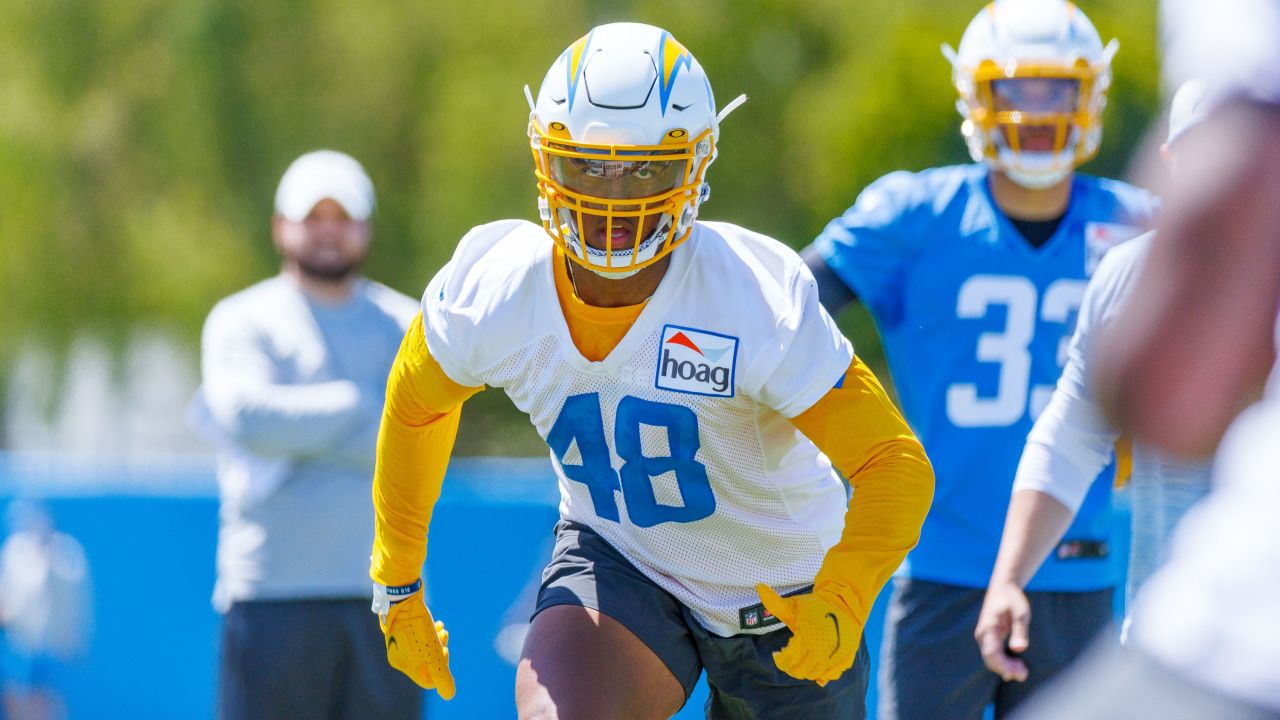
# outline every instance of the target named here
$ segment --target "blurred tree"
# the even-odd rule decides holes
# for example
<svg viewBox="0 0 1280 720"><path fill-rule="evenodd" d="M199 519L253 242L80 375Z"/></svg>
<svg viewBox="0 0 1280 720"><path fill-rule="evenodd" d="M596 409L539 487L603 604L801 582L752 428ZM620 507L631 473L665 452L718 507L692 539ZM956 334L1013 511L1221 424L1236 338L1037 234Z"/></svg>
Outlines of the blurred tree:
<svg viewBox="0 0 1280 720"><path fill-rule="evenodd" d="M469 227L503 217L536 218L523 85L535 91L555 55L594 24L622 19L649 22L669 28L706 66L722 104L743 91L752 99L724 123L720 158L709 174L715 191L704 217L732 220L801 247L851 202L861 187L887 171L966 161L942 41L955 44L979 5L931 0L701 0L570 0L566 2L367 4L322 0L123 0L111 3L46 0L0 4L0 92L6 100L0 130L0 376L24 340L60 350L85 331L123 343L138 326L161 327L195 347L202 318L216 300L277 270L268 234L274 187L289 160L313 148L333 146L364 161L380 194L369 274L412 295L418 293ZM1102 154L1085 169L1106 176L1122 174L1158 104L1155 1L1099 0L1082 4L1103 34L1121 39ZM499 392L469 403L458 449L465 453L543 453L545 447ZM862 354L879 365L879 344L864 312L841 319Z"/></svg>

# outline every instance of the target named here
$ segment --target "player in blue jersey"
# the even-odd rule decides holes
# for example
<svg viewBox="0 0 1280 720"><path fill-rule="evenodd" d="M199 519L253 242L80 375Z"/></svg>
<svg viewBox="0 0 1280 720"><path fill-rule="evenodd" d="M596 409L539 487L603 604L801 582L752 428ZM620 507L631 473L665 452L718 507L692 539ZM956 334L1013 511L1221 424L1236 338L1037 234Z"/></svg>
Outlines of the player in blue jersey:
<svg viewBox="0 0 1280 720"><path fill-rule="evenodd" d="M903 409L935 466L938 490L919 542L896 576L880 670L880 719L977 718L993 703L999 718L1073 659L1110 620L1116 572L1108 551L1109 482L1095 483L1070 530L1027 587L1034 621L1029 647L1021 654L1030 671L1026 682L1006 682L986 669L972 636L997 551L1016 467L1029 429L1053 391L1086 281L1105 252L1149 225L1157 203L1149 193L1123 183L1074 173L1075 168L1097 152L1115 42L1105 47L1084 13L1064 0L998 0L982 10L966 29L958 51L946 48L965 121L961 128L976 164L888 174L867 188L849 210L833 221L804 253L833 314L856 298L869 309L878 326Z"/></svg>

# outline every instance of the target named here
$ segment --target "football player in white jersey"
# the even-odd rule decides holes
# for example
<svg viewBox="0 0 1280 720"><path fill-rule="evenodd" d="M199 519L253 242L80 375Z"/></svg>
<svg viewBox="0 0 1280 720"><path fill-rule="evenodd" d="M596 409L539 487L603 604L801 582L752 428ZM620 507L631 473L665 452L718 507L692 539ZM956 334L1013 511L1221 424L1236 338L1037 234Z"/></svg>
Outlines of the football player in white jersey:
<svg viewBox="0 0 1280 720"><path fill-rule="evenodd" d="M710 688L708 717L864 717L868 664L861 631L879 589L915 542L932 496L932 472L922 448L880 386L820 306L812 276L794 252L772 239L726 223L696 221L699 205L708 197L707 169L717 154L720 114L702 66L670 34L656 27L621 22L596 28L566 49L548 71L532 109L529 127L542 225L511 219L474 228L424 292L421 317L407 334L389 381L374 486L376 533L371 570L390 663L447 699L454 694L444 627L431 618L420 591L428 524L439 493L462 402L486 385L503 388L547 441L562 495L557 535L517 672L515 701L521 718L662 718L677 712L705 670ZM836 467L854 489L851 503Z"/></svg>
<svg viewBox="0 0 1280 720"><path fill-rule="evenodd" d="M1177 81L1191 70L1213 87L1207 117L1179 154L1179 164L1158 236L1129 301L1099 342L1095 375L1099 396L1118 423L1139 439L1189 456L1210 453L1231 424L1217 452L1211 493L1191 510L1175 534L1170 557L1138 595L1128 647L1110 654L1095 654L1047 695L1030 703L1025 717L1039 720L1280 719L1280 531L1275 520L1280 501L1280 385L1275 364L1277 309L1280 304L1280 43L1280 2L1269 0L1165 2L1170 42L1165 69ZM1262 400L1232 423L1241 407L1255 399L1265 382Z"/></svg>

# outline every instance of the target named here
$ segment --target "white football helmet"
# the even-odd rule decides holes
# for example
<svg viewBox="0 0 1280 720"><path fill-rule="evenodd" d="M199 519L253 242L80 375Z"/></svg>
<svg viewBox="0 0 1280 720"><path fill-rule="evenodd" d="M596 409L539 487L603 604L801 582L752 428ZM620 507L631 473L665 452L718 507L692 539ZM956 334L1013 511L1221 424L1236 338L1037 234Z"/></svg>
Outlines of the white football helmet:
<svg viewBox="0 0 1280 720"><path fill-rule="evenodd" d="M607 277L625 277L664 257L689 236L701 202L710 195L704 174L716 155L719 120L746 98L738 98L717 117L712 89L702 68L690 52L663 29L643 24L617 23L596 27L565 50L548 71L535 102L525 89L531 106L529 130L539 194L540 217L547 231L573 261Z"/></svg>
<svg viewBox="0 0 1280 720"><path fill-rule="evenodd" d="M1119 45L1114 39L1104 48L1096 29L1082 11L1066 0L995 0L978 13L964 32L958 52L945 44L942 51L953 66L953 82L960 95L957 107L964 119L962 131L974 161L990 163L1020 185L1037 189L1054 185L1096 154L1102 137L1101 117L1111 80L1110 63Z"/></svg>

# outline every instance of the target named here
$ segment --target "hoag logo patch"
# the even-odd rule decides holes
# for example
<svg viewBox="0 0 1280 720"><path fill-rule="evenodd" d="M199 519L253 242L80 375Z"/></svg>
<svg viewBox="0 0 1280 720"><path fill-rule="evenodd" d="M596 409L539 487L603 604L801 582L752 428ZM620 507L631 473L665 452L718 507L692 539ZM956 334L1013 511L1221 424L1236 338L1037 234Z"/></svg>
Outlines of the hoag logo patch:
<svg viewBox="0 0 1280 720"><path fill-rule="evenodd" d="M672 391L711 396L730 397L734 395L737 338L707 331L666 324L663 329L659 348L655 382L656 387Z"/></svg>

